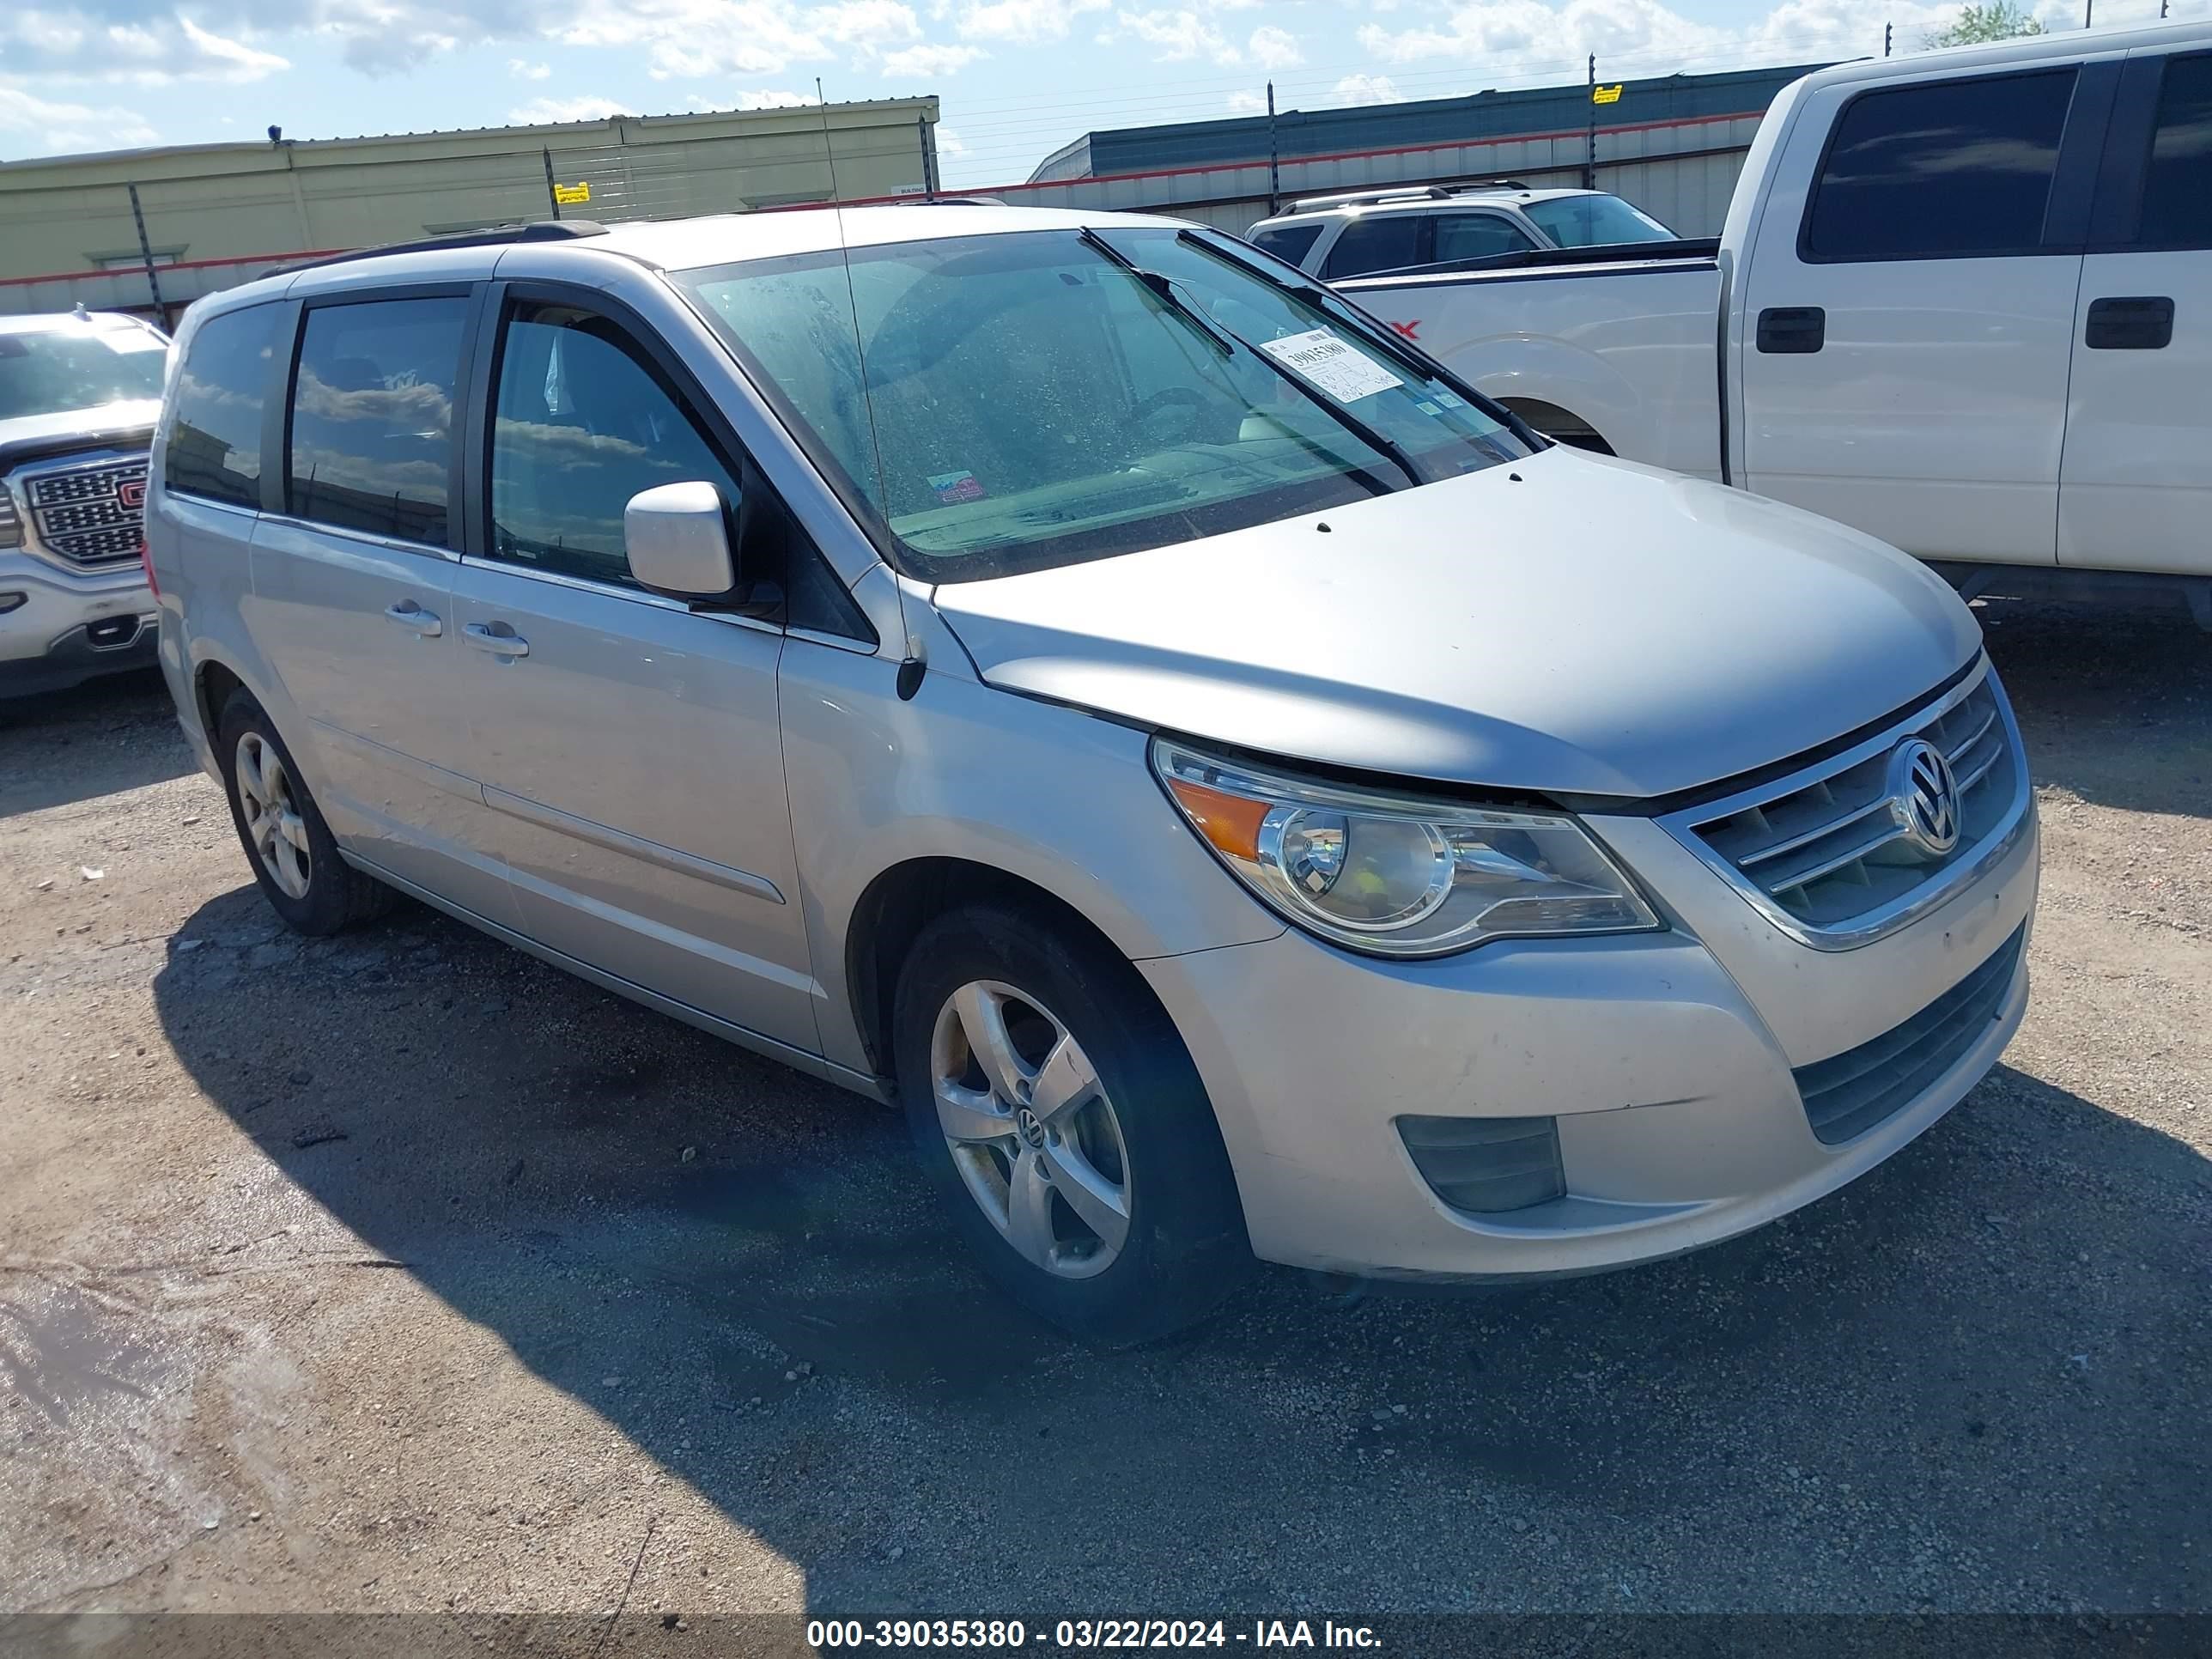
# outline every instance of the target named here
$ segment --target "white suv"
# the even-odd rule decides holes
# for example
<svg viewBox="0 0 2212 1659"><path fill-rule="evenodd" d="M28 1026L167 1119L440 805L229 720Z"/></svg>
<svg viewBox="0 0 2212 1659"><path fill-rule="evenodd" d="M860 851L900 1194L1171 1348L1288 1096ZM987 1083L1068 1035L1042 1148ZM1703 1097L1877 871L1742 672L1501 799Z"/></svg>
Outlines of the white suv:
<svg viewBox="0 0 2212 1659"><path fill-rule="evenodd" d="M1510 179L1461 186L1413 186L1304 198L1289 211L1257 222L1246 234L1255 246L1309 272L1333 280L1409 267L1534 251L1677 240L1676 233L1615 195L1586 189L1534 189Z"/></svg>

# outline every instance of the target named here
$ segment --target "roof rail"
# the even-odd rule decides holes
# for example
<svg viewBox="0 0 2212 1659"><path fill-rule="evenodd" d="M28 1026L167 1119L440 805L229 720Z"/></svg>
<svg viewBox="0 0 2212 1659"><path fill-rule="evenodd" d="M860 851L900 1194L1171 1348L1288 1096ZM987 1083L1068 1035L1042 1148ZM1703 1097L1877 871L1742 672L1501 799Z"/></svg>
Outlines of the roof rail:
<svg viewBox="0 0 2212 1659"><path fill-rule="evenodd" d="M289 275L359 260L410 252L576 240L607 234L607 227L594 221L556 220L521 223L367 247L319 258L279 268L273 275Z"/></svg>
<svg viewBox="0 0 2212 1659"><path fill-rule="evenodd" d="M1449 185L1433 184L1384 187L1299 198L1291 204L1291 212L1312 211L1332 208L1380 204L1409 201L1448 199L1457 193L1486 189L1527 190L1531 187L1520 179L1501 177L1464 180Z"/></svg>

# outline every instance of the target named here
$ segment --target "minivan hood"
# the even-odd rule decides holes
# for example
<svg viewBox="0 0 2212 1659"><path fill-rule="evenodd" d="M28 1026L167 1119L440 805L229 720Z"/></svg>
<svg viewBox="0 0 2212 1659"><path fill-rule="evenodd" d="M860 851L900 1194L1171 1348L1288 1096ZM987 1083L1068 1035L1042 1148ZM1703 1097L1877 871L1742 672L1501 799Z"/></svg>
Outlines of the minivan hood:
<svg viewBox="0 0 2212 1659"><path fill-rule="evenodd" d="M1507 466L1215 538L1022 575L939 586L935 602L988 684L1266 754L1381 773L1528 792L1643 798L1680 791L1765 765L1881 718L1959 671L1980 647L1972 614L1936 576L1887 544L1832 521L1725 487L1557 447Z"/></svg>

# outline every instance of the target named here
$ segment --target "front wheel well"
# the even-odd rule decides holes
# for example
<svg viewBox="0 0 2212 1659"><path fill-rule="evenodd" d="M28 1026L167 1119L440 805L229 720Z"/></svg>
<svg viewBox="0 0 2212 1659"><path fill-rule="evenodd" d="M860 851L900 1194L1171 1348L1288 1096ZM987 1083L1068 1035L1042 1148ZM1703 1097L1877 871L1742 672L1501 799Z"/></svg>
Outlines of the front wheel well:
<svg viewBox="0 0 2212 1659"><path fill-rule="evenodd" d="M981 901L996 901L1044 926L1059 927L1093 941L1117 958L1125 959L1120 948L1075 908L1036 884L985 865L948 856L910 860L883 872L870 884L852 913L846 936L846 971L854 1015L871 1068L878 1077L893 1077L892 1007L898 976L915 939L930 921L956 907Z"/></svg>
<svg viewBox="0 0 2212 1659"><path fill-rule="evenodd" d="M1498 400L1539 432L1563 444L1607 455L1616 454L1614 449L1586 420L1561 406L1542 399L1508 397Z"/></svg>

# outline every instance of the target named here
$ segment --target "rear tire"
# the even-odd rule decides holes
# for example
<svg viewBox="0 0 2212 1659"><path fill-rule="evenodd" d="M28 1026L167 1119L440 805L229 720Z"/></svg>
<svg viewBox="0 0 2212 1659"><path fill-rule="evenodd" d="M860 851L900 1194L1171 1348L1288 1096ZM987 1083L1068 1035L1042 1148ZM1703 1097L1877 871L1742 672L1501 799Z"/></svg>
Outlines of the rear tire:
<svg viewBox="0 0 2212 1659"><path fill-rule="evenodd" d="M1118 1347L1158 1340L1205 1318L1249 1275L1254 1265L1229 1160L1202 1081L1173 1025L1130 963L1092 940L1048 931L991 903L955 908L926 926L906 955L892 1010L897 1088L921 1161L984 1271L1016 1301L1083 1340Z"/></svg>
<svg viewBox="0 0 2212 1659"><path fill-rule="evenodd" d="M325 937L386 913L398 899L396 892L346 864L289 751L265 712L242 688L231 693L219 717L216 749L234 826L264 896L288 927L307 936Z"/></svg>

